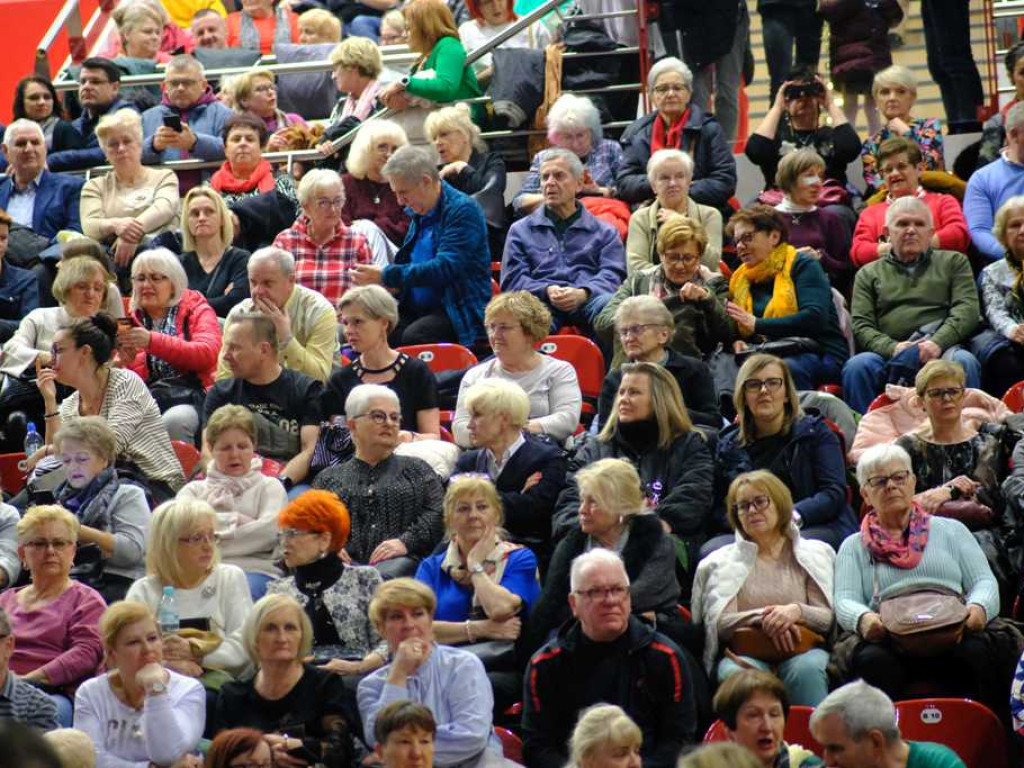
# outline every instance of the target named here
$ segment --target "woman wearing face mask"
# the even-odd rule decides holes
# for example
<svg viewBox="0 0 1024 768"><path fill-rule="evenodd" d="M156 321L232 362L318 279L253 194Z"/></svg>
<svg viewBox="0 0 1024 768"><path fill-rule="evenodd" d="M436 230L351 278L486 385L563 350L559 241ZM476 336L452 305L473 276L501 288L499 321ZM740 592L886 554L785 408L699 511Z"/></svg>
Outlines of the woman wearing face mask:
<svg viewBox="0 0 1024 768"><path fill-rule="evenodd" d="M76 568L75 578L97 590L108 604L123 599L132 583L145 574L145 554L151 514L143 490L138 486L120 481L114 466L116 455L116 437L104 421L98 417L85 417L63 426L57 436L55 447L64 467L66 480L54 490L55 501L74 514L81 524L75 560Z"/></svg>
<svg viewBox="0 0 1024 768"><path fill-rule="evenodd" d="M582 712L570 742L571 768L641 768L642 731L620 707L606 704L593 706Z"/></svg>
<svg viewBox="0 0 1024 768"><path fill-rule="evenodd" d="M277 538L277 515L287 502L287 495L280 480L261 473L262 460L255 455L256 430L252 414L248 409L238 405L226 405L217 409L208 419L204 432L205 441L211 448L214 463L207 469L206 478L189 483L178 494L177 499L205 501L217 512L217 530L223 562L238 566L245 571L254 601L262 597L269 582L282 575L274 563Z"/></svg>

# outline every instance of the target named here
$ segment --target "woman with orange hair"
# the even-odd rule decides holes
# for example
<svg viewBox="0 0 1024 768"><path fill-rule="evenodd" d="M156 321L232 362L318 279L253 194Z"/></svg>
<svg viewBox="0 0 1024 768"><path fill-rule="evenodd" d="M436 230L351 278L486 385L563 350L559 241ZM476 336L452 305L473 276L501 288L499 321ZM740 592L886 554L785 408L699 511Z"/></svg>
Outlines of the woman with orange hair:
<svg viewBox="0 0 1024 768"><path fill-rule="evenodd" d="M313 626L313 654L330 671L347 676L365 675L383 665L387 658L387 647L368 617L369 606L375 589L382 581L379 571L372 567L354 565L341 555L350 533L350 518L346 506L333 492L311 489L289 503L278 515L279 539L283 548L284 562L291 575L269 583L267 594L288 594L303 607Z"/></svg>
<svg viewBox="0 0 1024 768"><path fill-rule="evenodd" d="M515 0L466 0L466 7L471 18L463 23L458 28L460 39L469 54L508 29L518 18L514 11ZM521 48L544 49L551 41L551 34L542 22L535 22L501 44L503 48ZM486 54L472 65L480 82L489 82L493 73L491 54Z"/></svg>

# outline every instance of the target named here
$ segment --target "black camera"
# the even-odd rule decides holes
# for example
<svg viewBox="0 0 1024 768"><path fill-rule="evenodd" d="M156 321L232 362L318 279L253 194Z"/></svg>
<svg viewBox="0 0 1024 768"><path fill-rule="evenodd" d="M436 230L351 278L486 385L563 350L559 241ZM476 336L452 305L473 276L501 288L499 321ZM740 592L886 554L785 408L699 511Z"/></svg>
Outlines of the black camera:
<svg viewBox="0 0 1024 768"><path fill-rule="evenodd" d="M824 96L825 92L824 85L820 82L815 80L799 83L795 83L786 87L784 95L785 100L789 101L807 97L812 97L819 98Z"/></svg>

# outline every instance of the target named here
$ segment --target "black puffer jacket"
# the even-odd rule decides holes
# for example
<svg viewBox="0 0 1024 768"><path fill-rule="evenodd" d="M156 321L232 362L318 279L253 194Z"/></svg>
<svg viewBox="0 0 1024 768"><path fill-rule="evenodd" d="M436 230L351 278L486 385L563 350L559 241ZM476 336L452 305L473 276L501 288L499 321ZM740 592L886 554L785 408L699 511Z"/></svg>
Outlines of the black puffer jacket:
<svg viewBox="0 0 1024 768"><path fill-rule="evenodd" d="M737 0L676 0L661 3L660 23L663 29L680 31L682 39L682 53L684 61L694 73L715 62L731 50L736 26L739 15L739 5Z"/></svg>

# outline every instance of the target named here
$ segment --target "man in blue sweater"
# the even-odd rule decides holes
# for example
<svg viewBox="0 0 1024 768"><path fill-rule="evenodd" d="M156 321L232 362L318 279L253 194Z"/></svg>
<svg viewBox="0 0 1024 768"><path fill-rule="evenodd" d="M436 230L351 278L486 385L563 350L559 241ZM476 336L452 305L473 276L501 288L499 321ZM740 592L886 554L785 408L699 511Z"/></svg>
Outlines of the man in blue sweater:
<svg viewBox="0 0 1024 768"><path fill-rule="evenodd" d="M1007 113L1005 123L1007 147L1000 158L976 171L969 180L963 203L963 208L972 242L988 259L995 261L1003 258L1005 250L992 233L996 213L1001 205L1011 197L1024 194L1024 101L1013 106Z"/></svg>

